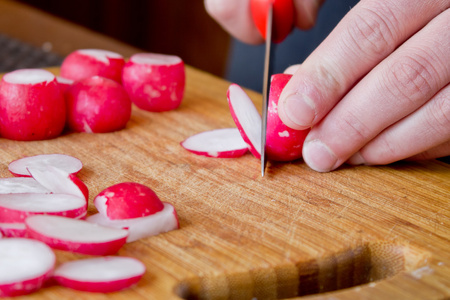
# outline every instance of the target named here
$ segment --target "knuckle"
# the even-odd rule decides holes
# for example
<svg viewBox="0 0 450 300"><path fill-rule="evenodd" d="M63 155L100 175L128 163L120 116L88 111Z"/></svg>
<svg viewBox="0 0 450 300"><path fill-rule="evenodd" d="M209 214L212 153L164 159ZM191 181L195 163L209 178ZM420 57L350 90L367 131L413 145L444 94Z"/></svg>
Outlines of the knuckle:
<svg viewBox="0 0 450 300"><path fill-rule="evenodd" d="M446 87L446 91L442 91L444 95L436 97L432 100L432 104L428 110L428 112L426 115L429 128L434 131L434 134L438 135L442 135L446 136L450 138L450 88Z"/></svg>
<svg viewBox="0 0 450 300"><path fill-rule="evenodd" d="M344 131L351 144L355 144L362 145L366 143L372 136L372 132L369 127L364 124L361 119L357 117L353 114L348 111L346 116L340 119L339 126L343 133Z"/></svg>

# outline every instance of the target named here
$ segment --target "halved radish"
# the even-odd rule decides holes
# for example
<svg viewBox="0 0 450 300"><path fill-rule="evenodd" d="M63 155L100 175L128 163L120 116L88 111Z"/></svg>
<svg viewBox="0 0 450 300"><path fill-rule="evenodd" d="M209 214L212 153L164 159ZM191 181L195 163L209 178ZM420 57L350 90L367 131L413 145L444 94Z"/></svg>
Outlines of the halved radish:
<svg viewBox="0 0 450 300"><path fill-rule="evenodd" d="M262 119L253 102L241 87L236 84L231 84L228 89L227 94L227 98L231 114L236 125L242 137L249 147L250 152L257 158L261 159L261 137Z"/></svg>
<svg viewBox="0 0 450 300"><path fill-rule="evenodd" d="M52 166L48 166L45 169L29 167L28 170L29 172L36 181L49 190L53 193L58 194L68 194L83 198L88 201L89 197L88 190L87 186L75 175L69 173L61 169Z"/></svg>
<svg viewBox="0 0 450 300"><path fill-rule="evenodd" d="M28 294L41 288L47 279L51 277L56 260L55 255L51 249L43 243L35 240L20 238L10 238L6 239L0 239L0 297L10 297Z"/></svg>
<svg viewBox="0 0 450 300"><path fill-rule="evenodd" d="M60 73L62 77L76 81L95 76L100 76L111 79L120 83L123 66L125 65L125 61L122 55L118 53L106 50L98 49L80 49L71 53L64 59L60 69Z"/></svg>
<svg viewBox="0 0 450 300"><path fill-rule="evenodd" d="M248 145L243 139L237 128L222 128L224 129L219 129L202 132L194 135L181 142L181 146L187 150L195 154L209 157L228 158L233 158L243 156L248 150Z"/></svg>
<svg viewBox="0 0 450 300"><path fill-rule="evenodd" d="M91 255L111 255L117 253L120 248L125 244L128 234L127 230L120 229L103 226L80 220L57 216L43 215L36 215L26 218L25 223L27 228L28 236L41 241L53 248L73 252Z"/></svg>
<svg viewBox="0 0 450 300"><path fill-rule="evenodd" d="M160 211L164 208L164 205L153 190L146 186L135 182L124 182L109 187L100 192L94 199L94 204L99 212L108 218L113 220L118 219L127 219L147 216Z"/></svg>
<svg viewBox="0 0 450 300"><path fill-rule="evenodd" d="M54 273L54 278L60 285L77 290L90 292L107 293L119 291L130 287L138 283L146 271L145 265L137 259L129 257L113 256L101 257L77 260L64 263L57 268Z"/></svg>
<svg viewBox="0 0 450 300"><path fill-rule="evenodd" d="M130 57L130 59L123 68L122 79L122 83L134 104L138 107L144 110L158 112L176 109L181 103L183 98L185 86L185 70L184 63L180 57L172 55L159 54L153 53L139 53Z"/></svg>
<svg viewBox="0 0 450 300"><path fill-rule="evenodd" d="M132 242L137 240L143 238L174 230L179 228L179 223L177 214L174 206L168 203L164 203L164 209L161 211L149 216L138 218L118 220L114 220L108 219L105 215L98 213L87 217L86 221L104 226L112 227L116 228L127 229L129 233L127 240L127 242Z"/></svg>
<svg viewBox="0 0 450 300"><path fill-rule="evenodd" d="M24 221L29 216L43 214L65 216L71 218L79 218L86 215L86 199L75 196L66 194L47 194L26 193L22 194L0 194L0 222L4 222L19 223Z"/></svg>
<svg viewBox="0 0 450 300"><path fill-rule="evenodd" d="M50 191L35 180L30 177L10 177L6 178L0 178L0 194L26 193L50 193Z"/></svg>
<svg viewBox="0 0 450 300"><path fill-rule="evenodd" d="M82 166L82 162L78 159L74 157L68 155L60 154L44 154L40 155L30 156L18 159L10 163L8 166L9 171L15 176L20 176L29 177L31 176L27 168L40 169L45 170L49 165L63 170L67 172L75 175L81 170Z"/></svg>
<svg viewBox="0 0 450 300"><path fill-rule="evenodd" d="M0 233L2 233L4 237L25 237L27 236L27 232L26 227L24 223L0 223Z"/></svg>
<svg viewBox="0 0 450 300"><path fill-rule="evenodd" d="M45 70L37 69L21 69L5 74L0 82L0 135L5 138L25 141L51 139L60 135L64 128L66 116L65 114L66 106L62 91L53 74Z"/></svg>

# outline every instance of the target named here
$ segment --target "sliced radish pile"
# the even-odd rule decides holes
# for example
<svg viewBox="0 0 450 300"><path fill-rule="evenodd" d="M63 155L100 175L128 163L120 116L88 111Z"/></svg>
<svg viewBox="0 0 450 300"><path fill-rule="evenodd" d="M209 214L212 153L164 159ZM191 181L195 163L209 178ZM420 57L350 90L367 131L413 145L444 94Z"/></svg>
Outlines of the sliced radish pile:
<svg viewBox="0 0 450 300"><path fill-rule="evenodd" d="M45 154L39 155L26 157L16 160L10 163L8 167L9 171L15 176L23 176L27 177L31 176L27 169L29 168L38 169L42 169L46 170L47 166L52 166L65 171L74 175L78 173L82 168L82 164L80 160L74 157L68 155L60 154Z"/></svg>
<svg viewBox="0 0 450 300"><path fill-rule="evenodd" d="M249 146L249 150L256 158L261 159L261 137L262 119L253 102L241 87L236 84L231 84L227 92L227 98L231 114L236 125L244 140Z"/></svg>
<svg viewBox="0 0 450 300"><path fill-rule="evenodd" d="M66 194L45 194L26 193L22 194L0 194L0 222L22 222L29 216L40 214L60 215L71 218L79 218L86 215L86 199L75 196Z"/></svg>
<svg viewBox="0 0 450 300"><path fill-rule="evenodd" d="M161 211L149 216L138 218L119 220L114 220L108 219L105 215L98 213L90 216L86 218L86 221L104 226L118 228L127 229L129 233L127 240L127 242L132 242L137 240L173 230L178 229L179 225L177 214L174 206L168 203L164 203L164 209Z"/></svg>
<svg viewBox="0 0 450 300"><path fill-rule="evenodd" d="M31 177L12 177L10 178L0 178L0 194L24 193L49 193L51 192Z"/></svg>
<svg viewBox="0 0 450 300"><path fill-rule="evenodd" d="M0 223L0 233L5 237L26 237L27 233L26 227L24 223Z"/></svg>
<svg viewBox="0 0 450 300"><path fill-rule="evenodd" d="M144 185L133 182L126 182L111 186L105 189L96 196L94 200L94 204L100 213L113 220L118 219L126 219L142 217L150 215L160 211L165 207L154 191Z"/></svg>
<svg viewBox="0 0 450 300"><path fill-rule="evenodd" d="M92 292L107 293L122 290L138 283L144 274L146 269L144 264L136 259L128 257L112 256L103 257L78 260L65 263L58 267L54 273L54 277L60 285L77 290Z"/></svg>
<svg viewBox="0 0 450 300"><path fill-rule="evenodd" d="M111 255L117 253L120 248L125 244L128 234L127 230L113 228L90 223L90 222L57 216L41 215L29 217L24 221L27 227L29 237L39 240L47 244L51 247L57 249L80 253L94 255Z"/></svg>
<svg viewBox="0 0 450 300"><path fill-rule="evenodd" d="M235 158L244 155L248 150L248 145L243 139L237 128L225 128L223 129L219 129L202 132L192 136L181 142L182 147L195 154L209 157L228 158Z"/></svg>
<svg viewBox="0 0 450 300"><path fill-rule="evenodd" d="M53 271L56 259L54 253L48 246L41 242L35 240L18 238L10 238L6 239L0 239L0 297L5 297L24 295L38 290L51 275Z"/></svg>

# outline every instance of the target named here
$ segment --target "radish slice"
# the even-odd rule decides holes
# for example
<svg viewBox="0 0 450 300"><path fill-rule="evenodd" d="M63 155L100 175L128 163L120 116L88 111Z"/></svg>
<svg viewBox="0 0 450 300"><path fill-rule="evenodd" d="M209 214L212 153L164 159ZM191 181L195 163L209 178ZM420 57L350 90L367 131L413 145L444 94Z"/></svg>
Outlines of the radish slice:
<svg viewBox="0 0 450 300"><path fill-rule="evenodd" d="M112 220L99 213L88 217L85 221L105 226L117 228L127 229L129 233L127 240L127 242L132 242L137 240L143 238L174 230L179 228L179 224L177 214L174 206L168 203L164 203L164 209L161 211L152 215L145 217L121 220Z"/></svg>
<svg viewBox="0 0 450 300"><path fill-rule="evenodd" d="M252 101L242 88L236 84L231 84L227 92L227 98L231 114L236 125L245 142L248 144L250 152L257 158L261 159L260 149L261 151L261 136L262 120L260 115Z"/></svg>
<svg viewBox="0 0 450 300"><path fill-rule="evenodd" d="M24 223L0 223L0 233L5 237L25 237L27 236L27 232L26 227Z"/></svg>
<svg viewBox="0 0 450 300"><path fill-rule="evenodd" d="M146 270L145 265L138 260L131 257L109 256L107 257L101 257L78 260L64 263L55 270L54 274L54 278L60 285L77 290L91 292L106 293L113 292L125 289L137 284L142 277Z"/></svg>
<svg viewBox="0 0 450 300"><path fill-rule="evenodd" d="M29 216L39 214L59 215L71 218L79 218L86 215L86 199L71 195L63 194L40 194L27 193L23 194L0 194L0 222L21 223Z"/></svg>
<svg viewBox="0 0 450 300"><path fill-rule="evenodd" d="M45 244L35 240L18 238L0 239L0 297L8 297L24 295L38 290L51 275L54 268L56 258L52 250Z"/></svg>
<svg viewBox="0 0 450 300"><path fill-rule="evenodd" d="M40 169L45 169L49 165L56 167L74 175L78 173L82 169L82 164L80 160L74 157L68 155L60 154L45 154L39 155L26 157L16 160L10 163L8 167L9 171L15 176L20 176L29 177L31 176L27 169L29 168Z"/></svg>
<svg viewBox="0 0 450 300"><path fill-rule="evenodd" d="M112 220L121 219L127 219L148 216L160 211L164 208L164 205L153 190L146 186L138 183L130 182L124 182L109 187L100 192L94 199L94 204L100 213Z"/></svg>
<svg viewBox="0 0 450 300"><path fill-rule="evenodd" d="M111 255L117 253L120 248L125 244L128 234L126 230L102 226L81 220L72 219L58 216L41 215L37 215L26 218L25 223L29 237L39 240L47 244L52 248L90 255Z"/></svg>
<svg viewBox="0 0 450 300"><path fill-rule="evenodd" d="M88 189L86 185L76 176L65 171L52 166L48 166L44 169L40 169L31 167L27 169L34 179L53 193L58 194L68 194L76 196L84 199L88 202Z"/></svg>
<svg viewBox="0 0 450 300"><path fill-rule="evenodd" d="M187 150L195 154L209 157L226 158L235 158L244 155L248 150L248 144L244 141L237 128L225 128L223 129L218 129L199 133L192 136L181 142L181 146Z"/></svg>
<svg viewBox="0 0 450 300"><path fill-rule="evenodd" d="M10 178L0 178L0 194L24 193L49 193L51 192L31 177L12 177Z"/></svg>

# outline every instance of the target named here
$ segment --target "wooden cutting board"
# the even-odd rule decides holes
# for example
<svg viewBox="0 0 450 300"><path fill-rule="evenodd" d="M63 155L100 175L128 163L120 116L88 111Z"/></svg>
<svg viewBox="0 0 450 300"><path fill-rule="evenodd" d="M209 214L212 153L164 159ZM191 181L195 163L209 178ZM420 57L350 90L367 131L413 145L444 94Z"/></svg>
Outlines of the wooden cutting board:
<svg viewBox="0 0 450 300"><path fill-rule="evenodd" d="M301 161L289 163L270 163L265 177L261 178L259 161L250 154L236 159L218 159L196 156L183 149L179 143L191 135L206 130L235 126L228 109L226 94L229 83L197 70L188 67L185 99L180 108L172 112L152 113L134 108L131 120L125 130L106 134L68 133L53 140L33 142L20 142L0 139L0 177L10 176L7 166L10 161L25 156L52 153L62 153L78 157L85 164L79 175L89 188L91 201L88 213L96 212L91 200L103 189L118 182L135 181L152 187L162 200L173 203L179 214L181 229L128 244L118 254L134 257L146 263L147 273L135 288L108 295L78 292L57 286L49 286L28 297L34 299L278 299L309 295L310 299L444 299L450 297L450 166L437 161L410 163L402 162L388 166L366 167L343 167L331 173L319 173L312 171ZM59 263L87 256L56 251ZM260 95L249 91L250 95L260 107Z"/></svg>

